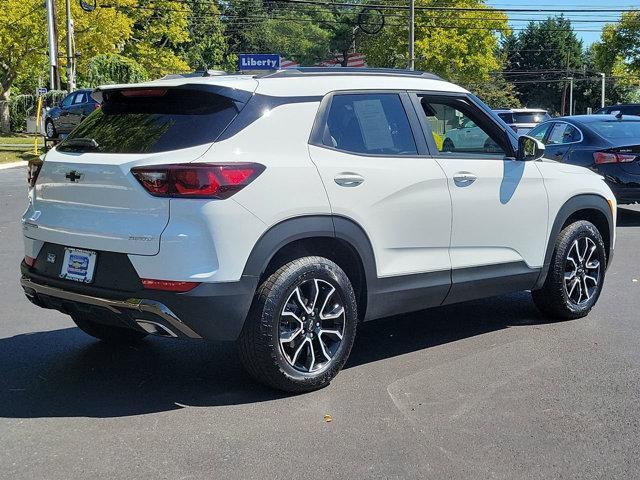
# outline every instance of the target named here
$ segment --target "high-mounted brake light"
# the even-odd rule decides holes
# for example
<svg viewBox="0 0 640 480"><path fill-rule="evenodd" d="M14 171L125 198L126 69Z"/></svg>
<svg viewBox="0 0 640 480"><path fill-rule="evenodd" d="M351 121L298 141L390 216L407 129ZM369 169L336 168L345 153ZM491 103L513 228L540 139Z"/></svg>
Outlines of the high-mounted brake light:
<svg viewBox="0 0 640 480"><path fill-rule="evenodd" d="M595 152L593 155L596 164L617 163L626 163L635 161L638 157L638 155L632 154L626 154L606 152Z"/></svg>
<svg viewBox="0 0 640 480"><path fill-rule="evenodd" d="M228 163L226 164L183 164L137 167L131 169L132 174L151 195L162 197L195 198L226 199L249 184L263 172L265 168L263 165L255 163Z"/></svg>
<svg viewBox="0 0 640 480"><path fill-rule="evenodd" d="M121 91L121 94L125 97L159 97L164 96L167 90L160 88L139 88L137 89L126 89Z"/></svg>
<svg viewBox="0 0 640 480"><path fill-rule="evenodd" d="M193 289L201 283L197 282L177 281L149 279L141 279L144 288L147 289L168 291L180 293L184 293L189 291Z"/></svg>

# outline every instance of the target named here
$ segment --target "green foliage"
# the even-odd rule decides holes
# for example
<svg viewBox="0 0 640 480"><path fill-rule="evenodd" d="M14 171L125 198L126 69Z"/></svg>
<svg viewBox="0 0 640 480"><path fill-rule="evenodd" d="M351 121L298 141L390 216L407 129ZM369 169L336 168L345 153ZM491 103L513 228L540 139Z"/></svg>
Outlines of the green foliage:
<svg viewBox="0 0 640 480"><path fill-rule="evenodd" d="M518 108L522 107L522 103L518 97L518 93L513 84L509 83L502 74L496 74L490 81L465 85L466 88L472 92L493 109L506 108Z"/></svg>
<svg viewBox="0 0 640 480"><path fill-rule="evenodd" d="M104 54L93 57L87 64L86 70L80 78L80 83L84 86L91 87L95 87L102 84L135 83L145 81L148 77L146 71L132 59L116 54Z"/></svg>
<svg viewBox="0 0 640 480"><path fill-rule="evenodd" d="M531 22L524 31L504 42L504 48L507 58L506 68L511 72L546 71L535 75L525 74L517 78L522 78L535 80L542 79L556 80L562 75L562 71L579 69L583 67L582 43L576 36L569 20L562 16L558 16L539 23ZM526 106L532 108L543 107L549 109L553 112L561 112L562 106L563 82L548 82L550 83L539 82L518 84L519 97Z"/></svg>
<svg viewBox="0 0 640 480"><path fill-rule="evenodd" d="M509 32L506 15L487 6L484 0L452 0L446 4L452 7L469 7L486 9L487 13L456 11L448 11L433 13L426 11L417 11L415 29L415 64L417 69L433 72L449 80L464 84L483 82L489 80L489 73L501 68L500 61L496 55L497 37L491 29ZM367 56L367 65L378 67L405 68L408 64L407 29L404 23L394 19L379 35L363 38L361 45ZM427 7L441 4L436 0L416 0L416 7ZM477 24L480 15L488 20L483 20L483 25L487 30L474 28Z"/></svg>

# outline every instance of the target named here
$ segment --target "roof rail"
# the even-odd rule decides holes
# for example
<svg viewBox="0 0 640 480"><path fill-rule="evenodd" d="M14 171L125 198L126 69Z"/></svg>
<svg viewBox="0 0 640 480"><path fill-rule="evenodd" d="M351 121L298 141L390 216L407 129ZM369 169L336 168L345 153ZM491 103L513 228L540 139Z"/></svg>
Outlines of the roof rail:
<svg viewBox="0 0 640 480"><path fill-rule="evenodd" d="M256 78L276 78L287 77L310 76L333 75L369 75L392 76L401 76L418 77L436 80L442 80L442 78L434 74L426 72L401 69L385 68L342 67L294 67L266 72L255 77Z"/></svg>

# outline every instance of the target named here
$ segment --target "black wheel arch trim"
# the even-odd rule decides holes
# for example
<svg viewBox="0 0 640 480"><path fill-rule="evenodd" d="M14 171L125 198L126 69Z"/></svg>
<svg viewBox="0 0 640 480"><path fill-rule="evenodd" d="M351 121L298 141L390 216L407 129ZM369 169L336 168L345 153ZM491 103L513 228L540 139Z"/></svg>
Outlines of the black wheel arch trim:
<svg viewBox="0 0 640 480"><path fill-rule="evenodd" d="M551 260L555 246L556 240L562 228L568 219L574 214L582 210L596 210L603 214L607 220L609 231L608 245L610 246L607 261L607 267L610 265L614 250L615 224L609 203L605 198L597 194L581 194L571 198L565 202L558 212L555 218L548 238L544 262L540 275L534 289L540 289L545 282L550 266Z"/></svg>

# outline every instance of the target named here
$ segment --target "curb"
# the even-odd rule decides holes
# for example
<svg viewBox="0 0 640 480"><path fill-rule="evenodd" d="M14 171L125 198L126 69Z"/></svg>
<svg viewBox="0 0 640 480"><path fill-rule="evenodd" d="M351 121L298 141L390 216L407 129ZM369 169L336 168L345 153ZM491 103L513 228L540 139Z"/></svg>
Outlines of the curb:
<svg viewBox="0 0 640 480"><path fill-rule="evenodd" d="M15 162L3 164L0 164L0 170L15 168L22 166L27 166L29 162L23 161L18 161L20 162Z"/></svg>

